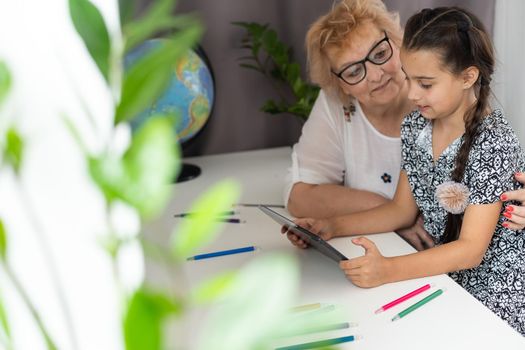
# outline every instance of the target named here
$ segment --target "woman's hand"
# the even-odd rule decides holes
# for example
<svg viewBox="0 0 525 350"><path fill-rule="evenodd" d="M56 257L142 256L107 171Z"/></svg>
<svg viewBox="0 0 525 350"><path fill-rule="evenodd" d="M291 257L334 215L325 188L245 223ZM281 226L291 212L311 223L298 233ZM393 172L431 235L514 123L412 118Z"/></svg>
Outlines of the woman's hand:
<svg viewBox="0 0 525 350"><path fill-rule="evenodd" d="M388 282L388 258L383 257L374 243L365 237L351 239L353 243L362 247L365 249L365 255L360 257L340 262L340 267L344 272L347 278L356 285L363 288L368 288L378 286Z"/></svg>
<svg viewBox="0 0 525 350"><path fill-rule="evenodd" d="M396 231L403 239L413 246L416 250L421 251L433 247L435 244L433 239L427 232L424 228L424 224L423 219L421 215L419 215L415 223L412 227L401 229Z"/></svg>
<svg viewBox="0 0 525 350"><path fill-rule="evenodd" d="M501 195L501 200L504 201L511 201L511 200L520 202L521 206L506 204L506 210L503 215L505 216L506 220L502 225L513 230L520 230L525 228L525 189L517 190L506 192ZM516 173L515 176L516 180L525 185L525 173Z"/></svg>
<svg viewBox="0 0 525 350"><path fill-rule="evenodd" d="M308 244L304 241L298 236L291 231L289 230L287 226L282 226L281 229L281 233L286 235L289 241L294 245L300 248L304 249L308 247Z"/></svg>
<svg viewBox="0 0 525 350"><path fill-rule="evenodd" d="M298 225L304 228L317 235L323 239L328 240L334 237L333 219L323 219L303 218L300 219L295 219L294 222ZM291 231L285 225L281 229L281 233L286 234L291 243L300 248L307 248L308 244L298 236Z"/></svg>

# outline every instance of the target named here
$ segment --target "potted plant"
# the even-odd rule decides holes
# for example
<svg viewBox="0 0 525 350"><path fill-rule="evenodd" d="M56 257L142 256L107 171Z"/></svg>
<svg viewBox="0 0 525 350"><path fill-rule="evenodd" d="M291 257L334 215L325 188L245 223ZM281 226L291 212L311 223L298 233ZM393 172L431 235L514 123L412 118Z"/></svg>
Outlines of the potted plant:
<svg viewBox="0 0 525 350"><path fill-rule="evenodd" d="M194 290L178 291L146 285L144 281L144 258L162 257L168 269L180 265L201 246L216 237L221 228L214 218L238 199L239 186L227 180L217 183L195 202L191 210L200 213L198 219L186 221L173 235L168 247L157 246L143 237L144 223L160 214L172 193L171 181L179 168L180 157L173 131L173 117L160 115L149 120L135 133L130 132L129 121L161 94L174 63L199 40L203 32L203 24L194 16L173 16L174 0L160 0L151 5L140 18L134 18L130 1L109 2L99 1L97 6L88 0L69 0L67 5L45 5L71 15L63 26L57 26L69 40L71 52L51 47L41 51L28 51L34 65L29 67L0 53L0 150L1 158L0 185L3 195L0 213L0 346L7 349L141 349L186 348L184 337L167 344L169 325L183 324L188 311L197 305L212 304L220 297L222 303L212 315L199 346L203 349L265 349L275 334L284 334L295 327L304 327L315 320L291 321L284 311L294 300L298 276L295 260L285 255L262 256L240 271L217 276ZM168 43L146 56L124 73L123 56L139 43L161 31L169 34ZM54 70L41 76L50 79L37 86L48 88L43 99L26 85L28 78L23 71L46 72L45 62L54 62ZM16 5L6 5L1 10L12 11L12 27L20 23ZM265 287L269 282L281 284L268 298ZM256 326L248 327L240 321L250 317L259 319ZM228 331L243 330L235 337L228 337ZM18 51L7 45L4 54ZM38 52L49 53L49 57L35 57ZM253 303L240 303L249 298Z"/></svg>

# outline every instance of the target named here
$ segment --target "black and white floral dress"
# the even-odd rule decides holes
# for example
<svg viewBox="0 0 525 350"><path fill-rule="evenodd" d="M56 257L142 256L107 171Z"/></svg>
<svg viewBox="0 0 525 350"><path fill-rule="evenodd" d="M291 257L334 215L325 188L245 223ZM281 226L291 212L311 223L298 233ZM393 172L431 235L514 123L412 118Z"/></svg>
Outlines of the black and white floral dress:
<svg viewBox="0 0 525 350"><path fill-rule="evenodd" d="M525 335L525 232L506 229L501 225L504 220L500 217L493 238L480 265L476 268L454 272L449 274L454 280L523 335ZM457 152L462 142L462 137L453 141L434 163L432 153L432 123L424 117L416 110L406 117L401 128L402 152L402 169L406 171L413 195L424 218L425 228L438 244L442 242L446 223L447 213L439 204L435 196L436 187L444 182L449 181ZM496 110L485 118L480 127L480 133L470 152L463 182L470 189L469 204L487 204L497 202L501 194L506 191L519 188L519 184L513 180L515 171L524 171L525 157L516 135L500 111Z"/></svg>

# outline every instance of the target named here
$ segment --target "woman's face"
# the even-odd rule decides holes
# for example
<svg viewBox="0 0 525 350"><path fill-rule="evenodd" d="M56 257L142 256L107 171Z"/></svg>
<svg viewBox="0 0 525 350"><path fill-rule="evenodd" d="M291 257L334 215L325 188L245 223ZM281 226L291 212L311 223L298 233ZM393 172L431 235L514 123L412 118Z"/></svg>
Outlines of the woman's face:
<svg viewBox="0 0 525 350"><path fill-rule="evenodd" d="M393 51L390 59L383 64L377 65L369 61L365 61L366 71L366 75L363 80L354 85L350 85L338 77L338 81L344 93L353 96L363 105L370 107L378 106L392 103L399 95L405 83L405 76L401 69L401 65L399 57L399 50L395 44L390 39L390 45ZM328 54L331 59L331 65L334 72L338 73L351 64L355 62L363 60L380 41L385 38L385 33L379 29L371 22L367 22L358 27L349 37L350 45L343 49L332 48L328 50Z"/></svg>

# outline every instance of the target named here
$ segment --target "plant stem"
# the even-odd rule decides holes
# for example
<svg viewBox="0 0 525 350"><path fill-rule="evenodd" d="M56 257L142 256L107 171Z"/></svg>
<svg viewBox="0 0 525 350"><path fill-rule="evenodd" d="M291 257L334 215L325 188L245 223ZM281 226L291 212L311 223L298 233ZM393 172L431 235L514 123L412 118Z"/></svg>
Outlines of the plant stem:
<svg viewBox="0 0 525 350"><path fill-rule="evenodd" d="M74 329L72 316L67 304L67 298L63 291L63 287L61 283L54 259L48 242L45 238L45 232L33 206L29 196L22 185L20 177L17 182L23 203L28 213L29 219L34 229L35 235L42 249L43 255L48 265L52 284L58 296L58 301L63 313L66 322L65 322L73 349L79 349L75 330Z"/></svg>
<svg viewBox="0 0 525 350"><path fill-rule="evenodd" d="M272 86L277 93L279 97L282 101L286 101L285 93L282 87L278 83L277 85L274 79L273 79L267 69L268 63L272 59L268 54L266 58L264 64L260 61L258 56L254 56L256 64L260 67L263 74L269 81Z"/></svg>
<svg viewBox="0 0 525 350"><path fill-rule="evenodd" d="M106 222L109 232L110 238L114 239L119 242L115 252L111 255L112 261L112 266L113 276L120 296L125 296L124 289L120 280L120 274L118 268L118 256L120 248L120 242L115 232L114 226L111 220L110 213L111 212L110 203L106 201Z"/></svg>
<svg viewBox="0 0 525 350"><path fill-rule="evenodd" d="M36 309L29 298L20 282L17 278L15 273L11 269L6 260L4 266L6 272L13 285L17 291L28 308L30 312L38 326L41 332L45 339L48 349L53 350L58 349L56 345L52 339Z"/></svg>
<svg viewBox="0 0 525 350"><path fill-rule="evenodd" d="M64 69L65 75L70 85L75 96L78 100L82 109L84 112L93 131L95 135L99 135L100 133L98 129L97 124L95 118L89 109L86 102L85 102L77 88L77 86L74 82L72 76L67 68L69 67L57 52L57 59L61 62L60 66Z"/></svg>

